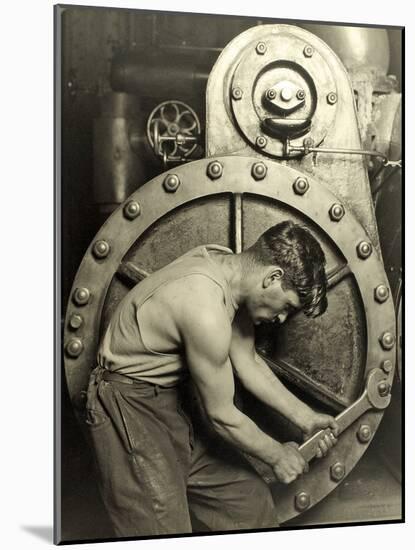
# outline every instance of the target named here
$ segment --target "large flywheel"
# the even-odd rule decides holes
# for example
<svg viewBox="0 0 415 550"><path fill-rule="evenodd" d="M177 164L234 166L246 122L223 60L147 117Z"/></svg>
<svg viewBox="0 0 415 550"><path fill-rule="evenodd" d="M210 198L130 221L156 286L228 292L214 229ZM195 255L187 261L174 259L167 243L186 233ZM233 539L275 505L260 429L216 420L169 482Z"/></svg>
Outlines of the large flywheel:
<svg viewBox="0 0 415 550"><path fill-rule="evenodd" d="M278 511L282 523L318 503L347 476L359 460L375 433L389 400L395 365L395 315L387 279L375 245L347 206L320 182L294 169L271 160L244 156L222 156L188 163L156 177L137 190L116 210L102 227L86 252L73 284L64 327L65 369L68 388L75 408L83 408L82 396L95 363L99 339L114 309L133 284L139 284L141 278L167 264L194 246L211 243L227 246L239 252L252 244L264 230L282 220L291 219L308 227L320 243L326 255L329 287L327 312L318 319L310 319L299 313L289 318L285 326L258 336L257 346L273 370L315 407L338 415L342 431L337 445L326 458L311 461L309 472L287 487L274 483L274 491L278 493ZM312 460L313 441L303 446L303 452ZM275 437L281 437L275 425Z"/></svg>

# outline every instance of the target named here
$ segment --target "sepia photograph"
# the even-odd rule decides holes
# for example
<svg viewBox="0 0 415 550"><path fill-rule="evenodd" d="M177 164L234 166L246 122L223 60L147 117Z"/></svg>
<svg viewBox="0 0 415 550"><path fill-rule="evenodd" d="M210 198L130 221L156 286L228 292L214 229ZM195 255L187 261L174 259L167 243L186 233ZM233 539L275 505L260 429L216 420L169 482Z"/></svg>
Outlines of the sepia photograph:
<svg viewBox="0 0 415 550"><path fill-rule="evenodd" d="M404 522L403 413L403 199L402 106L404 99L403 26L377 25L249 16L222 15L61 4L54 6L55 180L56 289L54 543L61 544L366 525Z"/></svg>

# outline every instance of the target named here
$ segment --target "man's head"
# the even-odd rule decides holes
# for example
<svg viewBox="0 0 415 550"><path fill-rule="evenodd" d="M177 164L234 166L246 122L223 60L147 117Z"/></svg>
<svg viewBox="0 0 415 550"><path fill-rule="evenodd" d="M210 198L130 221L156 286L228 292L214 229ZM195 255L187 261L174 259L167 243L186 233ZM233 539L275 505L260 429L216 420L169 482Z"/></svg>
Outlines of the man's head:
<svg viewBox="0 0 415 550"><path fill-rule="evenodd" d="M314 317L322 314L327 309L325 263L325 256L318 242L307 229L290 221L285 221L273 226L263 233L252 247L243 252L244 263L248 270L256 273L256 284L252 286L246 300L246 306L255 324L262 322L284 322L289 313L294 310L302 309L307 316Z"/></svg>

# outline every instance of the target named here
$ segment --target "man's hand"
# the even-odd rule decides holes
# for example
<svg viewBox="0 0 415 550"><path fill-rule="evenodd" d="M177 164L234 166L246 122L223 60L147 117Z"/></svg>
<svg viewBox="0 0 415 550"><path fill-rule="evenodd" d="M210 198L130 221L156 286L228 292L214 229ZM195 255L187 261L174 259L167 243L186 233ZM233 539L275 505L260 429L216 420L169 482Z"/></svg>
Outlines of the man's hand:
<svg viewBox="0 0 415 550"><path fill-rule="evenodd" d="M303 437L305 441L311 437L314 433L327 428L330 430L320 439L318 444L319 446L316 456L320 458L327 455L329 451L337 442L337 437L339 433L339 427L336 421L332 416L313 412L308 421L305 430L303 430Z"/></svg>
<svg viewBox="0 0 415 550"><path fill-rule="evenodd" d="M293 442L289 442L282 445L280 454L276 462L273 466L274 473L278 480L286 484L290 483L303 473L308 471L309 467L308 464L298 451L298 444Z"/></svg>

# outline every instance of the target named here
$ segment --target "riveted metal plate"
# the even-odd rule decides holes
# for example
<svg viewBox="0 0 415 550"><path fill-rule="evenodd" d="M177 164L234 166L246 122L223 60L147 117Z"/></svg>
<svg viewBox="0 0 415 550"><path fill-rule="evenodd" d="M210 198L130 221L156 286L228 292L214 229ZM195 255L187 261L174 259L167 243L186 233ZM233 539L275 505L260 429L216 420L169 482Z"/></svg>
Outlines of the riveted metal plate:
<svg viewBox="0 0 415 550"><path fill-rule="evenodd" d="M166 193L162 184L167 174L161 174L137 190L128 198L142 205L141 214L133 223L123 215L124 203L117 209L101 228L84 257L73 284L73 289L88 288L91 299L83 306L70 301L66 315L64 346L75 336L69 322L73 315L81 312L84 322L75 335L83 342L83 352L77 357L65 356L65 372L70 395L74 403L87 385L91 369L95 367L97 350L107 296L120 264L127 259L138 241L158 232L150 231L161 220L172 219L181 212L190 211L198 205L229 197L229 206L223 206L223 212L234 209L239 214L231 217L230 229L237 232L243 247L250 244L255 235L245 235L243 230L244 200L259 199L272 204L284 205L299 217L336 250L332 258L342 258L359 294L362 318L364 322L362 389L364 379L371 370L386 360L392 361L392 369L383 375L388 383L392 382L395 360L395 350L384 350L379 344L378 336L386 332L395 333L395 317L392 299L379 305L373 298L373 281L386 281L382 264L375 249L363 263L356 253L356 248L361 241L371 242L365 231L346 207L343 223L333 223L327 213L333 203L340 200L317 180L308 177L310 187L304 197L293 192L293 184L302 174L298 171L269 160L263 161L267 169L267 184L260 184L252 177L251 170L257 159L252 157L228 156L200 160L174 168L182 183L175 193ZM301 477L301 482L273 489L278 495L278 513L282 523L299 513L295 506L295 496L303 491L311 495L313 505L329 493L334 485L327 476L331 464L337 461L344 463L346 473L352 470L367 446L360 443L356 436L360 424L367 424L374 434L381 418L382 410L367 413L341 435L339 442L330 454L330 461L323 459L311 463L310 473ZM91 252L94 242L111 237L111 253L105 262L97 262ZM223 176L215 181L209 177L207 167L214 159L223 166ZM217 241L213 224L211 230L207 224L203 236L192 245ZM149 272L174 259L169 242L165 259L158 258L158 265L142 265ZM177 254L191 247L186 233ZM257 236L264 229L258 225ZM188 234L197 230L189 226ZM176 237L179 241L181 237L178 232Z"/></svg>

